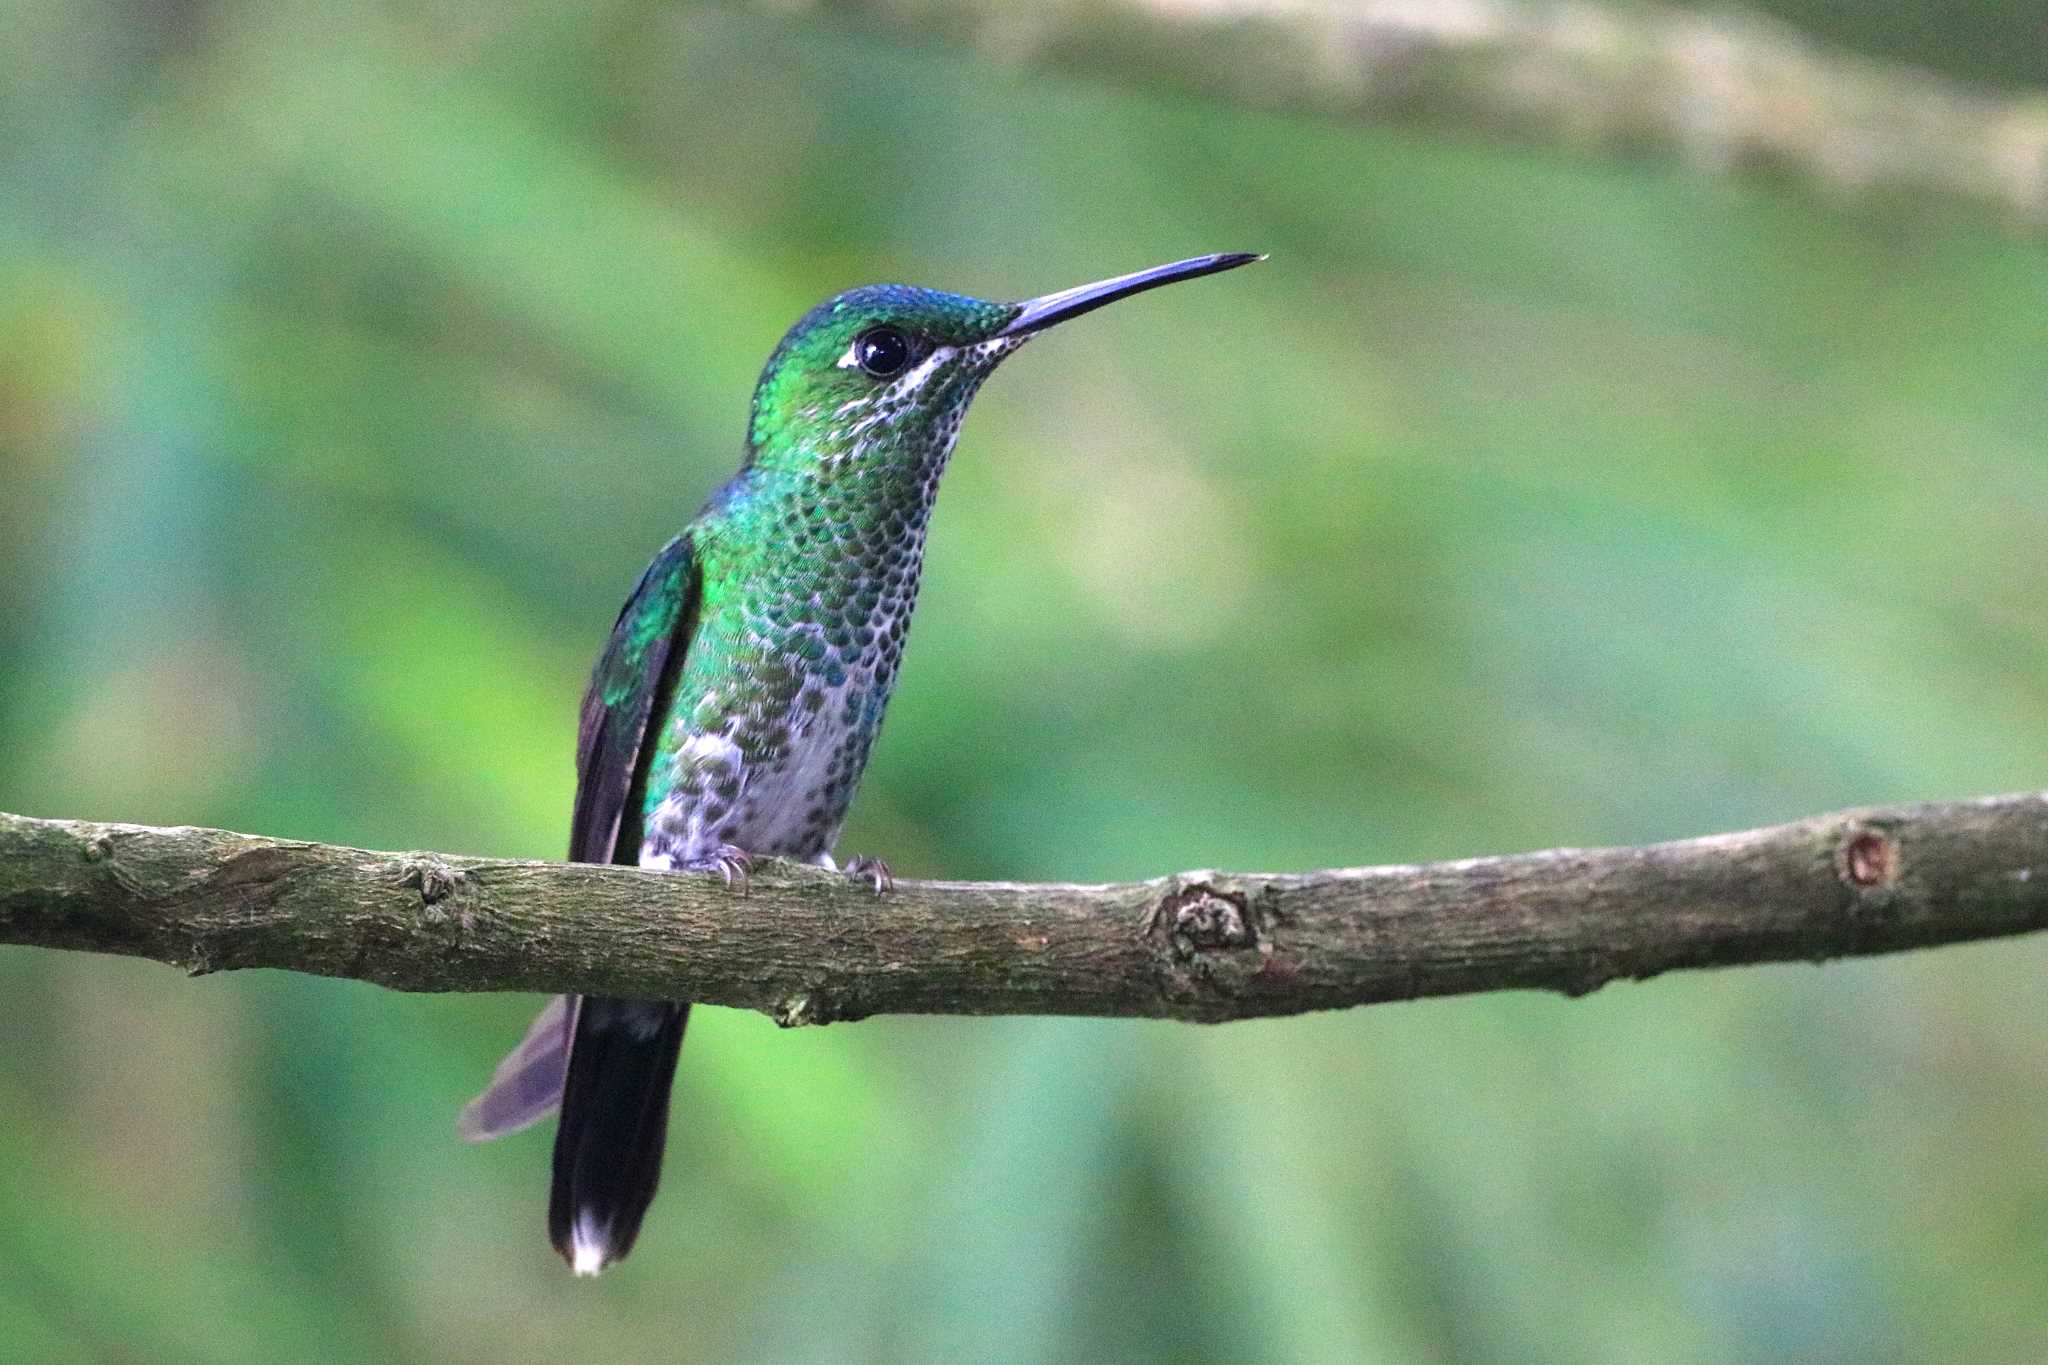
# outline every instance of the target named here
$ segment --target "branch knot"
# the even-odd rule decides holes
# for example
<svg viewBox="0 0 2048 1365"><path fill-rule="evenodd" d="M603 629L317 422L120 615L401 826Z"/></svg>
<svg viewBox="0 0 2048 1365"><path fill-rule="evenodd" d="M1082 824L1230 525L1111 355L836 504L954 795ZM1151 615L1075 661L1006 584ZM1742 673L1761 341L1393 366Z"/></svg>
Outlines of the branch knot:
<svg viewBox="0 0 2048 1365"><path fill-rule="evenodd" d="M412 858L404 866L402 884L418 889L423 905L431 907L453 894L466 878L464 872L435 857L423 855Z"/></svg>
<svg viewBox="0 0 2048 1365"><path fill-rule="evenodd" d="M1170 891L1148 914L1144 927L1149 934L1163 928L1177 960L1188 961L1202 951L1255 947L1257 936L1248 912L1246 896L1239 892L1220 889L1206 882L1192 882Z"/></svg>
<svg viewBox="0 0 2048 1365"><path fill-rule="evenodd" d="M1837 871L1842 880L1858 890L1887 889L1897 880L1899 852L1896 840L1882 830L1860 825L1851 828L1837 849Z"/></svg>

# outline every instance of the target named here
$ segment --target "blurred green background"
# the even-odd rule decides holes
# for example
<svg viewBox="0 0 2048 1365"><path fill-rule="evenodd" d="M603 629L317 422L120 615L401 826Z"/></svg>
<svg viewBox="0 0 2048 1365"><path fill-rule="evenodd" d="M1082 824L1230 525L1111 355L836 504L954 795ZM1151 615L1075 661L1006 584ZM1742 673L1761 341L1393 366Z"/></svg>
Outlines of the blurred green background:
<svg viewBox="0 0 2048 1365"><path fill-rule="evenodd" d="M651 5L9 4L0 82L0 808L41 815L209 825L377 847L556 857L565 844L576 702L586 670L639 567L734 464L751 381L782 329L819 296L887 278L1014 298L1205 250L1265 249L1270 264L1105 310L1013 359L977 403L940 505L904 681L841 849L887 854L901 876L1121 879L1195 866L1286 869L1684 836L1848 806L2041 787L2048 778L2048 259L2039 237L1939 203L1834 201L1796 186L1233 106L1146 81L1060 76L833 15ZM1569 1002L1526 994L1447 1000L1220 1028L1058 1020L889 1019L784 1034L756 1015L700 1011L685 1052L664 1191L633 1260L595 1284L571 1281L543 1239L548 1129L469 1149L451 1121L531 1015L528 997L416 997L278 973L187 979L146 962L0 949L0 1357L25 1361L2038 1361L2048 1357L2048 943L2035 938L1855 963L1681 975ZM1799 4L1785 12L1896 57L1934 6ZM2037 77L1978 6L1927 59L2002 84Z"/></svg>

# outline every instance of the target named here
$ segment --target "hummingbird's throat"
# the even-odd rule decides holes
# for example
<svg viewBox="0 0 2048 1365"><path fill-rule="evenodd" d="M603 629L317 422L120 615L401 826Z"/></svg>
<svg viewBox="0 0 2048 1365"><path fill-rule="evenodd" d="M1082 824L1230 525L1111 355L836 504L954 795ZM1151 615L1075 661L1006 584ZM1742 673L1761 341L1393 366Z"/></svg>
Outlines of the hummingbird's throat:
<svg viewBox="0 0 2048 1365"><path fill-rule="evenodd" d="M917 478L935 477L950 454L966 410L980 385L1002 359L1029 339L1026 335L995 338L963 346L938 346L902 375L868 393L848 400L835 409L819 443L820 466L833 473L847 465L884 461L900 464Z"/></svg>

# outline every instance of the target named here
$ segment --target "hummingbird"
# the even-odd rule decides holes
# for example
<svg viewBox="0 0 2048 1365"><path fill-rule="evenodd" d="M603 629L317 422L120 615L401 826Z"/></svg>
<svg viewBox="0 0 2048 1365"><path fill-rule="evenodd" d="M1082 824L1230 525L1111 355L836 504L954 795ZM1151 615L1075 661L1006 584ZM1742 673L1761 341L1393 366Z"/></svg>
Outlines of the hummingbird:
<svg viewBox="0 0 2048 1365"><path fill-rule="evenodd" d="M742 886L751 859L777 856L843 871L887 892L887 865L860 857L839 870L832 853L891 696L920 580L925 528L970 400L1001 360L1043 330L1144 290L1236 268L1264 257L1232 252L1196 257L1013 303L900 285L870 285L839 294L804 314L772 352L755 389L740 469L649 563L619 613L582 702L569 860L715 875ZM629 1253L657 1188L666 1139L670 1093L690 1004L584 996L554 999L460 1118L461 1134L475 1141L521 1129L559 1107L547 1225L553 1246L577 1275L593 1275Z"/></svg>

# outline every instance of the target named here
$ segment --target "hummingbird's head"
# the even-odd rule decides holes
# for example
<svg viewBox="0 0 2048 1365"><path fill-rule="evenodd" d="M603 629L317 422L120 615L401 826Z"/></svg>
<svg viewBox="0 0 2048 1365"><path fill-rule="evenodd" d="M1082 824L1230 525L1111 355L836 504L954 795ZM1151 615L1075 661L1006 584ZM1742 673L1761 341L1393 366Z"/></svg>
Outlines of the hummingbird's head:
<svg viewBox="0 0 2048 1365"><path fill-rule="evenodd" d="M1052 325L1148 288L1232 268L1262 257L1238 253L1195 258L1020 302L1000 303L904 285L873 285L851 290L815 307L792 327L770 357L756 389L749 432L750 459L758 464L828 473L877 461L934 473L943 465L976 389L1004 356Z"/></svg>

